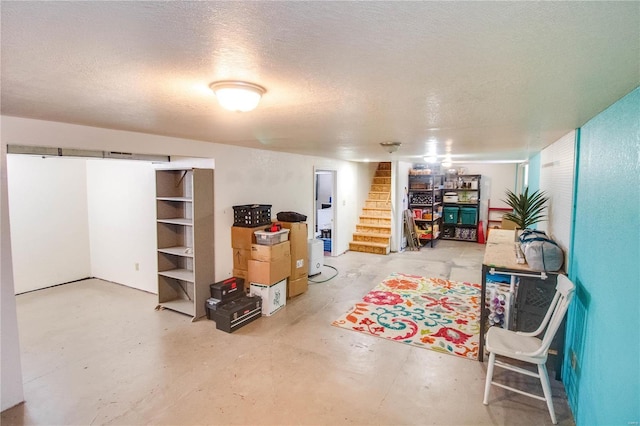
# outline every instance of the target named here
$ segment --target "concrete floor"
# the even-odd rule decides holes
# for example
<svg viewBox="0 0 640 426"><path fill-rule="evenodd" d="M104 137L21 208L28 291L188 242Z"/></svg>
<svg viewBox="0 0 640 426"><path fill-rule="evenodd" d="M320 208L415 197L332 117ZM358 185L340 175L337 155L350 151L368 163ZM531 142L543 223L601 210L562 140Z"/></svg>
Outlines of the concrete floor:
<svg viewBox="0 0 640 426"><path fill-rule="evenodd" d="M308 292L288 302L286 308L271 317L264 317L231 334L216 330L214 323L205 319L192 323L188 317L169 311L155 311L156 296L100 280L86 280L17 296L17 304L26 402L2 413L2 425L78 425L101 424L134 425L238 424L247 425L271 424L322 425L349 424L374 425L551 424L545 403L493 387L489 407L482 404L486 364L332 327L331 323L392 271L479 283L484 246L473 243L440 241L435 248L382 256L351 252L325 261L339 270L339 275L328 282L311 284ZM559 424L574 425L562 384L551 379ZM515 385L521 377L499 369L496 376ZM526 385L538 390L535 379L524 379ZM317 281L334 273L326 267Z"/></svg>

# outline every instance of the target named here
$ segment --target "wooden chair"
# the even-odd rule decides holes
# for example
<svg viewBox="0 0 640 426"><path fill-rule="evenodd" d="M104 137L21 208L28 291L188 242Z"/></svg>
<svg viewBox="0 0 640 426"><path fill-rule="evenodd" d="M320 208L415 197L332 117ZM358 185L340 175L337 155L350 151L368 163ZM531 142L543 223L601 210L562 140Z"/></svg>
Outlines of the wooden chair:
<svg viewBox="0 0 640 426"><path fill-rule="evenodd" d="M483 403L487 406L491 385L496 386L537 399L546 401L553 425L557 423L552 401L552 397L546 364L550 345L564 317L575 292L575 286L565 275L558 275L555 295L547 312L538 329L532 332L518 332L491 326L486 336L486 349L490 354L485 386L484 398ZM544 397L492 381L494 366L540 379ZM537 365L537 372L516 366L505 361L496 360L496 355Z"/></svg>

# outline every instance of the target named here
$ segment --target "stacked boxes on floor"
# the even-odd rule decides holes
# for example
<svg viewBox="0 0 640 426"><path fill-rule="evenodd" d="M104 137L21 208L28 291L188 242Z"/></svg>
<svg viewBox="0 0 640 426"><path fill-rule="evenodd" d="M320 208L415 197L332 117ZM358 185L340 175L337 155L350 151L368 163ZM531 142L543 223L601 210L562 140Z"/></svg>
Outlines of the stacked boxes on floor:
<svg viewBox="0 0 640 426"><path fill-rule="evenodd" d="M271 221L271 205L257 204L251 205L243 205L233 206L234 214L234 224L232 228L233 268L233 276L245 278L245 291L249 291L248 268L248 262L251 258L251 245L256 243L254 232L258 230L264 230L265 226L270 225Z"/></svg>
<svg viewBox="0 0 640 426"><path fill-rule="evenodd" d="M256 243L251 245L251 258L248 262L248 274L250 285L250 295L262 297L262 315L267 316L273 315L286 305L287 279L291 273L291 254L288 229L269 231L263 229L255 231Z"/></svg>
<svg viewBox="0 0 640 426"><path fill-rule="evenodd" d="M308 287L308 231L306 222L280 222L283 228L290 230L289 237L291 248L291 256L290 275L287 290L287 298L291 298L307 291Z"/></svg>
<svg viewBox="0 0 640 426"><path fill-rule="evenodd" d="M262 306L262 300L258 297L249 297L245 295L244 288L244 278L233 277L221 282L215 283L210 285L211 298L207 299L205 305L208 319L216 321L216 328L224 331L230 333L245 325L261 316Z"/></svg>

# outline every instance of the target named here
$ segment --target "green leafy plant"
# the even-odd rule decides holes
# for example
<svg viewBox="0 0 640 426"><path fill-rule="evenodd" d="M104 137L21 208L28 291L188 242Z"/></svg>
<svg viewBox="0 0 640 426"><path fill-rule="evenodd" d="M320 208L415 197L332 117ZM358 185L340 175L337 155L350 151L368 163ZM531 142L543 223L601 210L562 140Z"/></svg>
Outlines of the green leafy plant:
<svg viewBox="0 0 640 426"><path fill-rule="evenodd" d="M536 190L530 193L528 187L520 194L516 194L509 190L506 190L507 199L503 201L513 209L513 212L504 214L504 218L509 220L517 224L518 228L525 229L536 223L546 220L546 216L544 212L548 198L543 191Z"/></svg>

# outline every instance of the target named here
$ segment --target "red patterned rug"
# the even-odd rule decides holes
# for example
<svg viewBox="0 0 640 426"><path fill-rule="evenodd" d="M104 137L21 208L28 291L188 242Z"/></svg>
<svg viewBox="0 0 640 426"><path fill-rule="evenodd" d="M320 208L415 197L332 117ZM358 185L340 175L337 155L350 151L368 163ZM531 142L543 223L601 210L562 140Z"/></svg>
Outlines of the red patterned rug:
<svg viewBox="0 0 640 426"><path fill-rule="evenodd" d="M473 284L397 273L393 273L373 289L347 313L332 323L332 325L440 352L476 360L478 355L481 288L480 284Z"/></svg>

